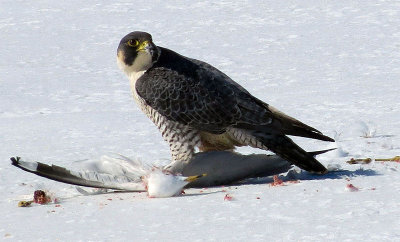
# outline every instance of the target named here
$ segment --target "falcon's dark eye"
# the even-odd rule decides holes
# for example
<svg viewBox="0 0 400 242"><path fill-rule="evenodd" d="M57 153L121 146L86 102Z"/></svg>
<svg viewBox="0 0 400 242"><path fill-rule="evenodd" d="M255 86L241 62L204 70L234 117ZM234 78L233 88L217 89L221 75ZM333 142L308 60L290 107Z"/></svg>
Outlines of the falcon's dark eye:
<svg viewBox="0 0 400 242"><path fill-rule="evenodd" d="M138 40L134 40L132 39L128 41L127 44L128 46L133 47L137 47L139 45L139 41Z"/></svg>

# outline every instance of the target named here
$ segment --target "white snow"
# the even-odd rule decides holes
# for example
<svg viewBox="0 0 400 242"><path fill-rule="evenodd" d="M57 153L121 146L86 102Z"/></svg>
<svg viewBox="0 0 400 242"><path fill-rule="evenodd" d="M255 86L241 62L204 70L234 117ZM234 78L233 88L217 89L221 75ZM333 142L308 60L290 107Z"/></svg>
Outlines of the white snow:
<svg viewBox="0 0 400 242"><path fill-rule="evenodd" d="M197 1L42 1L2 0L0 4L0 159L0 238L12 241L186 241L396 241L400 240L400 164L393 162L374 162L364 165L350 165L344 162L352 158L389 158L400 154L400 2L396 1ZM127 78L118 68L115 60L118 43L123 36L135 29L151 33L155 43L190 57L203 60L217 67L258 97L282 111L318 129L337 140L335 144L300 138L293 139L309 151L334 147L339 150L319 156L323 164L344 169L322 176L293 172L280 177L285 181L298 178L300 183L288 183L284 186L270 186L271 178L254 179L244 185L204 189L187 189L183 196L161 199L149 199L145 193L113 193L84 196L72 186L58 183L27 173L10 165L9 157L18 155L28 160L69 167L80 167L84 162L98 160L102 155L114 152L158 165L168 164L170 159L169 149L154 125L141 112L134 103ZM16 205L39 188L47 190L60 199L60 203L21 208ZM348 185L353 185L359 191L349 192ZM232 200L223 200L226 194L233 196ZM239 149L246 154L255 150Z"/></svg>

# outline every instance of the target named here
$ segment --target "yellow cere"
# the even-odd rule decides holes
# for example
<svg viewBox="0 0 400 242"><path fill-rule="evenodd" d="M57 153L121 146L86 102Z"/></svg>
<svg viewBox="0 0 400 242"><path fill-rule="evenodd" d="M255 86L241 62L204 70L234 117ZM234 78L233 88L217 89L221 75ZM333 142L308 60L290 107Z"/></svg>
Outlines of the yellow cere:
<svg viewBox="0 0 400 242"><path fill-rule="evenodd" d="M142 41L144 42L140 43L139 47L136 49L139 51L144 50L148 45L149 44L148 41Z"/></svg>

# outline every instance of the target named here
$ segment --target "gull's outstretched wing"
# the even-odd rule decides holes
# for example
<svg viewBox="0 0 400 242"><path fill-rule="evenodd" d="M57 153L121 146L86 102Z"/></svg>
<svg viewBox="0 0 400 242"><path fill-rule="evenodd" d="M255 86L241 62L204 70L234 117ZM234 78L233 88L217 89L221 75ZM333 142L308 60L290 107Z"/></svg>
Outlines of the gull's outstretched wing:
<svg viewBox="0 0 400 242"><path fill-rule="evenodd" d="M46 178L64 183L81 186L99 188L137 192L141 192L146 191L142 183L135 180L130 179L129 177L115 176L111 174L107 174L94 172L77 172L71 171L63 167L52 165L51 166L43 163L37 162L30 162L22 161L20 157L11 157L12 165L26 171Z"/></svg>

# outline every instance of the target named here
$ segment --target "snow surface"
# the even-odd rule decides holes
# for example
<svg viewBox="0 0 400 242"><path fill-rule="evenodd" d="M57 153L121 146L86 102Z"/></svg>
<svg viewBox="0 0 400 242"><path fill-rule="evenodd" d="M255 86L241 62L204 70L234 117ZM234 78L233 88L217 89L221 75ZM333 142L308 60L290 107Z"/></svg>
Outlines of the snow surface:
<svg viewBox="0 0 400 242"><path fill-rule="evenodd" d="M367 165L351 165L344 163L351 158L388 158L400 154L400 2L396 1L224 1L50 1L1 0L0 5L0 159L0 238L12 241L188 241L266 241L400 241L400 163L374 162ZM294 139L309 151L338 146L337 151L320 156L322 163L345 170L317 177L306 172L281 176L284 180L299 179L299 183L289 183L285 186L270 186L271 178L257 179L245 185L204 189L188 189L184 196L162 199L150 199L143 193L117 193L83 196L74 187L44 179L10 166L9 157L18 155L27 160L51 163L70 168L94 161L106 153L118 153L159 165L166 165L170 159L168 147L155 127L137 108L130 93L128 80L116 65L116 49L121 37L135 29L150 32L156 44L167 47L187 56L203 60L219 68L259 98L333 137L338 141L334 144L299 138ZM60 204L38 205L28 208L17 207L18 201L32 197L36 188L46 189L60 199ZM353 192L346 188L349 183L360 189ZM227 193L234 199L223 200ZM249 149L240 149L244 152L255 152Z"/></svg>

